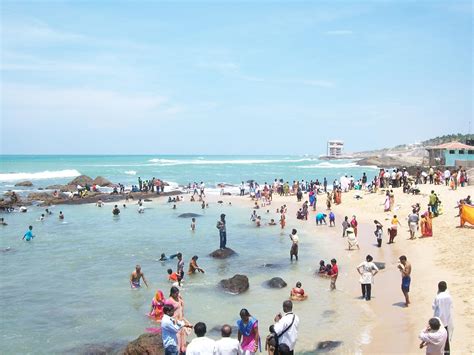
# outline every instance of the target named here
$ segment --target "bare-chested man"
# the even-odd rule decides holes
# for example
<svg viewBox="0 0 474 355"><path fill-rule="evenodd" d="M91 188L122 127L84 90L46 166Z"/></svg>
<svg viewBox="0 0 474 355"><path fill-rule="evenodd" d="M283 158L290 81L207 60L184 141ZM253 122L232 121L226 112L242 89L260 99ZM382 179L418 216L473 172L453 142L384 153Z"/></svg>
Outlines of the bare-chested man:
<svg viewBox="0 0 474 355"><path fill-rule="evenodd" d="M405 305L407 308L410 303L409 296L410 285L411 281L411 273L412 269L411 265L412 264L407 261L407 256L403 255L399 257L400 263L398 264L398 268L401 272L402 277L402 281L401 288L403 293L405 297Z"/></svg>
<svg viewBox="0 0 474 355"><path fill-rule="evenodd" d="M140 265L136 265L136 267L135 271L133 271L130 277L130 284L131 288L139 288L141 287L140 283L140 279L143 279L143 281L148 288L148 285L144 275L141 270L141 266Z"/></svg>

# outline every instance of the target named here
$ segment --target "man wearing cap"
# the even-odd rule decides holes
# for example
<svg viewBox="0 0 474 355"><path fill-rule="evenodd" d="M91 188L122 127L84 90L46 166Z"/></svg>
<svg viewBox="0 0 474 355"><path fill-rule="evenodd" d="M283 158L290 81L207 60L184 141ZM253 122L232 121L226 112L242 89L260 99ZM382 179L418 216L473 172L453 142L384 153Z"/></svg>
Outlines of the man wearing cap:
<svg viewBox="0 0 474 355"><path fill-rule="evenodd" d="M225 214L221 214L220 219L217 223L216 227L219 231L220 241L220 249L225 249L226 247L226 227Z"/></svg>

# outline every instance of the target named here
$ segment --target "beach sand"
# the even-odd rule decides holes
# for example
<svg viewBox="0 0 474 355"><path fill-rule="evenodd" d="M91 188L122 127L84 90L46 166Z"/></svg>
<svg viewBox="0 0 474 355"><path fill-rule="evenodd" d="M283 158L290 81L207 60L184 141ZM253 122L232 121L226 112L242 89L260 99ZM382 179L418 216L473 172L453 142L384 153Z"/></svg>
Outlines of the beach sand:
<svg viewBox="0 0 474 355"><path fill-rule="evenodd" d="M374 261L386 263L386 268L376 275L370 303L360 299L360 306L366 315L353 331L362 333L360 341L361 352L368 354L420 354L418 335L433 314L432 303L436 295L438 282L443 280L447 282L454 304L454 330L451 345L452 352L458 354L474 353L473 328L470 322L473 315L473 246L474 228L456 228L459 224L458 211L455 207L458 200L474 194L474 186L459 188L454 192L443 185L428 185L420 185L421 193L415 196L403 193L401 188L394 189L395 199L394 212L384 212L383 204L385 197L383 191L374 194L358 191L343 193L342 204L332 208L336 215L336 227L315 226L314 215L318 212L326 210L325 196L319 194L317 212L310 211L309 221L298 224L295 215L301 203L296 202L296 196L282 197L275 195L271 206L267 207L273 211L282 204L287 204L288 208L286 231L290 231L297 222L299 231L323 238L331 238L331 255L326 256L324 260L335 259L349 261L350 270L341 270L337 283L339 287L353 294L354 298L360 298L361 294L358 274L355 267L369 254L374 257ZM422 206L421 213L427 209L428 197L431 190L435 190L443 204L444 209L443 214L433 220L433 237L408 240L407 216L411 211L411 206L417 202ZM410 292L411 306L404 307L404 298L400 288L401 276L397 268L398 257L405 254L412 265L412 282ZM348 250L346 238L342 238L342 217L356 215L359 222L359 238L360 250ZM394 244L388 245L387 229L394 214L398 216L401 224ZM380 221L384 226L384 240L381 248L376 247L373 219ZM254 202L248 198L223 196L217 198L237 204L244 204L251 208ZM318 260L314 260L315 271L318 265ZM363 199L356 199L355 195L360 195ZM339 238L339 242L333 243L335 238Z"/></svg>

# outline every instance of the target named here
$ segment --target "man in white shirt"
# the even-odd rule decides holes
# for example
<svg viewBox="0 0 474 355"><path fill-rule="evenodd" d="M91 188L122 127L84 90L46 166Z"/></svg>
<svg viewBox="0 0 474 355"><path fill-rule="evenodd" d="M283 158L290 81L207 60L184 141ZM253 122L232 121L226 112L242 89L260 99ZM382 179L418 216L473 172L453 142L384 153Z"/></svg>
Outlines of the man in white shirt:
<svg viewBox="0 0 474 355"><path fill-rule="evenodd" d="M215 342L216 346L216 355L240 355L243 353L239 341L236 339L230 338L232 331L231 325L226 324L221 327L221 336L223 337Z"/></svg>
<svg viewBox="0 0 474 355"><path fill-rule="evenodd" d="M189 344L186 349L186 355L214 355L216 352L216 346L215 341L209 338L205 337L206 330L206 326L204 322L199 322L194 325L194 330L196 337Z"/></svg>
<svg viewBox="0 0 474 355"><path fill-rule="evenodd" d="M370 254L366 256L366 261L361 263L357 266L357 270L361 276L360 280L362 292L362 297L369 301L371 298L371 287L373 282L373 278L378 271L379 271L376 265L372 262L373 258Z"/></svg>
<svg viewBox="0 0 474 355"><path fill-rule="evenodd" d="M287 300L283 302L283 306L284 316L280 312L274 319L276 323L271 327L273 327L272 332L278 336L279 350L279 354L284 355L293 355L297 339L299 319L292 311L293 304L291 300Z"/></svg>
<svg viewBox="0 0 474 355"><path fill-rule="evenodd" d="M420 349L426 346L426 355L443 355L444 351L443 352L444 347L447 337L447 332L443 326L439 318L430 318L427 328L426 328L420 332L419 339L423 341L420 345Z"/></svg>
<svg viewBox="0 0 474 355"><path fill-rule="evenodd" d="M447 289L447 284L444 280L438 283L438 293L433 303L434 317L438 317L444 325L448 335L446 341L444 348L444 354L450 354L450 345L449 340L450 334L452 337L453 330L452 307L453 307L451 295L449 293Z"/></svg>
<svg viewBox="0 0 474 355"><path fill-rule="evenodd" d="M450 185L449 184L449 182L451 175L451 173L449 169L446 169L444 172L444 177L446 186Z"/></svg>

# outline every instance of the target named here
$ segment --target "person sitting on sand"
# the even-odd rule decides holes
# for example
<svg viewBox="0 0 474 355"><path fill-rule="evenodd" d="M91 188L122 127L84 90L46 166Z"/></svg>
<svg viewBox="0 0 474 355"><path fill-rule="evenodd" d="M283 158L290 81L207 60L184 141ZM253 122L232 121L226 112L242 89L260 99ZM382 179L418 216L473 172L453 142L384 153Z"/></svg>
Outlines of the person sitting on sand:
<svg viewBox="0 0 474 355"><path fill-rule="evenodd" d="M204 270L197 265L198 256L196 255L194 255L191 260L189 264L188 275L190 275L196 272L197 271L202 273L206 272Z"/></svg>
<svg viewBox="0 0 474 355"><path fill-rule="evenodd" d="M130 280L130 285L132 289L139 288L141 287L140 282L141 279L143 279L143 281L148 288L148 285L143 272L141 270L141 266L137 264L136 267L136 269L131 273Z"/></svg>
<svg viewBox="0 0 474 355"><path fill-rule="evenodd" d="M308 295L306 294L305 293L304 289L301 288L302 284L299 281L295 284L297 285L293 288L292 289L290 293L290 300L295 301L303 301L307 299Z"/></svg>

